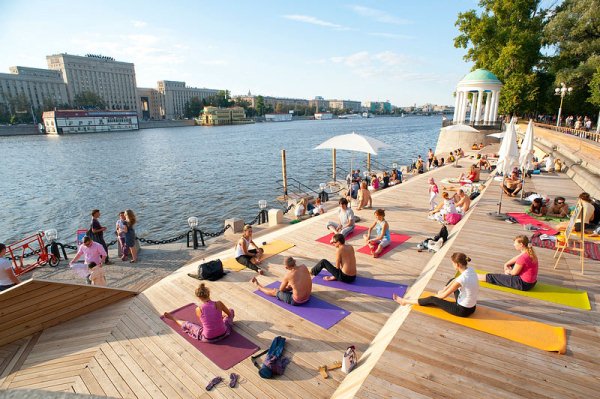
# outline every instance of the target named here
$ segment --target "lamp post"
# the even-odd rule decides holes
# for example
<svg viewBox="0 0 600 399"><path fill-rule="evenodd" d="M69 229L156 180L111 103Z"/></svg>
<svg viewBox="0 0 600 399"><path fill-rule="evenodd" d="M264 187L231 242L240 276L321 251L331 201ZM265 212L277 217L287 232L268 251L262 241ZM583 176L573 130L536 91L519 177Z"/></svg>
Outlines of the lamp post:
<svg viewBox="0 0 600 399"><path fill-rule="evenodd" d="M265 200L259 200L258 203L260 209L259 220L259 224L260 224L268 222L268 211L266 210L267 206L267 201Z"/></svg>
<svg viewBox="0 0 600 399"><path fill-rule="evenodd" d="M560 83L561 87L559 87L555 88L555 95L559 95L561 99L559 109L556 126L559 127L560 125L560 121L561 117L563 100L566 95L571 93L573 89L572 87L567 87L565 83L563 82Z"/></svg>
<svg viewBox="0 0 600 399"><path fill-rule="evenodd" d="M57 260L61 259L59 248L59 245L62 250L62 252L64 259L68 259L66 253L63 243L57 242L58 234L56 229L49 229L44 232L45 239L49 242L46 246L46 250L49 246L51 253L55 256ZM48 263L52 266L52 262Z"/></svg>
<svg viewBox="0 0 600 399"><path fill-rule="evenodd" d="M325 190L327 186L327 184L325 183L320 183L319 188L320 186L320 190L319 197L322 203L327 202L328 200L328 194Z"/></svg>
<svg viewBox="0 0 600 399"><path fill-rule="evenodd" d="M190 230L187 235L187 247L191 246L190 245L190 235L192 236L193 244L193 249L198 249L199 245L198 238L198 233L200 233L200 238L203 247L205 244L203 238L202 232L197 229L199 222L197 217L192 216L188 218L187 222L190 228Z"/></svg>

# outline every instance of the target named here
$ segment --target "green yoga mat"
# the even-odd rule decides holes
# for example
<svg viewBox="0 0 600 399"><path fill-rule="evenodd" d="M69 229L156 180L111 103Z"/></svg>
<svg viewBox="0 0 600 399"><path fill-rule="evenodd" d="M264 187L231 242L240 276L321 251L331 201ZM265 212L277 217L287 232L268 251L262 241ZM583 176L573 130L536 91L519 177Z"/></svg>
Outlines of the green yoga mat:
<svg viewBox="0 0 600 399"><path fill-rule="evenodd" d="M591 310L591 306L589 300L588 295L586 291L581 291L559 286L545 284L538 281L533 289L529 291L522 291L506 287L494 285L486 282L480 281L480 286L491 289L512 293L518 295L529 297L544 301L550 302L575 308L585 310ZM487 274L487 272L479 270L475 270L479 274Z"/></svg>
<svg viewBox="0 0 600 399"><path fill-rule="evenodd" d="M567 221L570 219L567 217L563 218L548 216L539 216L533 215L530 211L530 207L526 205L525 209L525 213L526 213L530 216L542 221L561 222Z"/></svg>

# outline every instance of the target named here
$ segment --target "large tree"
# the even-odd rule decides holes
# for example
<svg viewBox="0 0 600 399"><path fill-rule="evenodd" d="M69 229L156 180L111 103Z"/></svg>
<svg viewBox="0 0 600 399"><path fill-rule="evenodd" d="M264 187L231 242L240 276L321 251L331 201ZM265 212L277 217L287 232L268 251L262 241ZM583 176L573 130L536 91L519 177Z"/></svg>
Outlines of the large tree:
<svg viewBox="0 0 600 399"><path fill-rule="evenodd" d="M566 0L554 10L554 14L544 29L544 41L551 53L549 68L556 77L554 84L558 86L562 81L574 89L573 94L565 98L565 111L569 113L582 114L591 114L597 112L599 104L593 102L591 82L594 75L600 67L600 0Z"/></svg>
<svg viewBox="0 0 600 399"><path fill-rule="evenodd" d="M499 110L501 114L521 113L534 111L537 104L538 88L537 68L541 58L540 50L542 41L542 31L545 21L545 13L540 7L540 0L479 0L480 11L472 10L459 14L456 23L460 33L454 40L455 47L467 49L465 60L474 62L474 69L481 68L487 69L494 73L504 84L500 98Z"/></svg>
<svg viewBox="0 0 600 399"><path fill-rule="evenodd" d="M190 99L185 105L184 116L187 118L194 118L199 116L201 111L203 107L203 104L199 97L195 96Z"/></svg>
<svg viewBox="0 0 600 399"><path fill-rule="evenodd" d="M91 91L82 91L75 96L73 105L78 108L87 109L102 109L102 110L106 109L106 104L104 100L96 93Z"/></svg>

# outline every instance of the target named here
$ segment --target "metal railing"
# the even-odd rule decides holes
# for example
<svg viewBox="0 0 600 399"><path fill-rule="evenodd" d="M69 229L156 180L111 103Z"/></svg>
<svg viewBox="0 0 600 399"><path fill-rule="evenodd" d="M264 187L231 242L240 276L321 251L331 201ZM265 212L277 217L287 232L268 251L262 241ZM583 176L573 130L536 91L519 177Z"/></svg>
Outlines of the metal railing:
<svg viewBox="0 0 600 399"><path fill-rule="evenodd" d="M554 131L561 133L566 134L595 142L600 142L600 134L592 131L588 131L580 129L576 129L568 127L562 126L558 126L547 124L535 122L534 123L535 126Z"/></svg>

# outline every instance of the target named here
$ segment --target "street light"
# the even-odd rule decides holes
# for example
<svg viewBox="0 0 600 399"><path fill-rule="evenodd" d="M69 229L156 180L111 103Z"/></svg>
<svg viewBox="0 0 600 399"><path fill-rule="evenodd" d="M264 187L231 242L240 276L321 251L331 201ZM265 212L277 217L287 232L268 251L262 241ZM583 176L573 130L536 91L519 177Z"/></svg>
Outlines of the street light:
<svg viewBox="0 0 600 399"><path fill-rule="evenodd" d="M44 235L45 235L47 240L51 243L57 240L58 235L56 229L49 229L45 231Z"/></svg>
<svg viewBox="0 0 600 399"><path fill-rule="evenodd" d="M267 207L267 201L265 200L259 200L258 203L260 209L259 218L259 224L260 224L268 222L268 213L266 209Z"/></svg>
<svg viewBox="0 0 600 399"><path fill-rule="evenodd" d="M559 127L560 125L560 121L561 117L563 100L566 95L571 93L573 89L572 87L567 87L565 83L563 82L560 83L561 87L559 87L555 88L555 95L559 95L561 97L558 115L557 120L557 125L555 126Z"/></svg>
<svg viewBox="0 0 600 399"><path fill-rule="evenodd" d="M191 216L193 217L189 217L187 221L190 228L190 230L187 234L187 247L191 246L190 245L190 236L192 236L193 244L193 249L198 249L199 245L198 238L198 233L200 233L200 238L203 246L205 245L203 235L201 231L197 229L199 222L197 217Z"/></svg>
<svg viewBox="0 0 600 399"><path fill-rule="evenodd" d="M395 161L392 165L393 169L397 169L398 165Z"/></svg>
<svg viewBox="0 0 600 399"><path fill-rule="evenodd" d="M187 221L190 228L191 229L193 230L198 226L199 222L198 218L193 216L191 217L189 217Z"/></svg>
<svg viewBox="0 0 600 399"><path fill-rule="evenodd" d="M319 195L318 195L322 203L327 202L328 200L328 194L325 190L327 186L327 184L325 183L320 183L320 185L319 186L321 191L320 191Z"/></svg>

